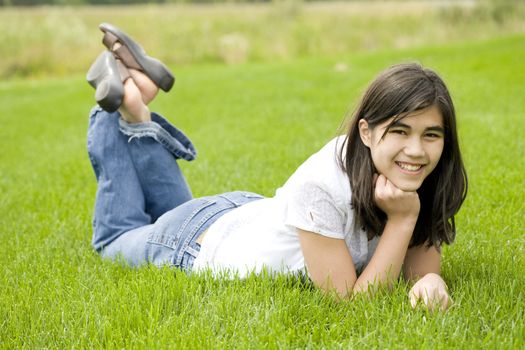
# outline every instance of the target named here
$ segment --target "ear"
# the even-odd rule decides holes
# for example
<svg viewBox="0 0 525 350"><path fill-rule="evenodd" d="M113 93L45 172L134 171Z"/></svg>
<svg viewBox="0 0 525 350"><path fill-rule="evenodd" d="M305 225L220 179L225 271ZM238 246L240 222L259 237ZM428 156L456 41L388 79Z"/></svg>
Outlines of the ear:
<svg viewBox="0 0 525 350"><path fill-rule="evenodd" d="M361 119L358 124L360 137L365 146L369 147L370 149L371 141L371 131L370 129L367 121L363 119Z"/></svg>

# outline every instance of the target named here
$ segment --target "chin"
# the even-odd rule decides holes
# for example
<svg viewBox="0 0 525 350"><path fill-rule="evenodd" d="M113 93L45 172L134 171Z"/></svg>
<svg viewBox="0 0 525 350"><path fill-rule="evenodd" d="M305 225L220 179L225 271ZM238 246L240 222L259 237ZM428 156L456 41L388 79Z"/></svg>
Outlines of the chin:
<svg viewBox="0 0 525 350"><path fill-rule="evenodd" d="M393 183L394 185L403 191L408 192L414 192L418 190L421 187L422 183L411 183L402 182L398 183Z"/></svg>

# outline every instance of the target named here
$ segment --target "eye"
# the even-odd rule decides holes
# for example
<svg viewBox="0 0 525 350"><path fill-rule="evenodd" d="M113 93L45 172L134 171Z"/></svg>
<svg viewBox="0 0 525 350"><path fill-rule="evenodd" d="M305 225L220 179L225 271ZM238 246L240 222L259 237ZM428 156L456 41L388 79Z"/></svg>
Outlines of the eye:
<svg viewBox="0 0 525 350"><path fill-rule="evenodd" d="M430 132L425 134L425 137L432 138L440 138L443 136L439 133Z"/></svg>
<svg viewBox="0 0 525 350"><path fill-rule="evenodd" d="M407 135L406 131L402 129L391 129L390 128L389 133L392 133L400 135Z"/></svg>

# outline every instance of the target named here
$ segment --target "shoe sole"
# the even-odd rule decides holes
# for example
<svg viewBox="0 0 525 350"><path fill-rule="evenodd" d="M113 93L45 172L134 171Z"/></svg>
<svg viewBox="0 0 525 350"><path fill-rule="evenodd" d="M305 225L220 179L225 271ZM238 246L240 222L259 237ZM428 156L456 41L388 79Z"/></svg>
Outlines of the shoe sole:
<svg viewBox="0 0 525 350"><path fill-rule="evenodd" d="M88 83L96 89L95 98L100 107L109 112L115 112L121 105L123 100L124 92L123 84L118 69L115 59L112 53L108 51L105 51L99 55L89 70L86 76Z"/></svg>
<svg viewBox="0 0 525 350"><path fill-rule="evenodd" d="M169 70L160 60L147 56L143 48L124 32L112 25L107 23L102 23L99 27L101 31L105 33L107 32L117 37L121 44L126 47L133 58L140 67L143 72L161 89L166 92L170 90L174 84L175 78ZM126 64L127 64L125 57L118 57ZM113 48L107 48L110 50ZM130 64L129 66L134 66Z"/></svg>

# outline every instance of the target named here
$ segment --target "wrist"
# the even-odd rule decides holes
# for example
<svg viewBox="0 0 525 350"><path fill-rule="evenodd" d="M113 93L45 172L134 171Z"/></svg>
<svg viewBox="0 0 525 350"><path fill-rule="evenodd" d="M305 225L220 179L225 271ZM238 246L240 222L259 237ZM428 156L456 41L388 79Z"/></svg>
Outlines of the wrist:
<svg viewBox="0 0 525 350"><path fill-rule="evenodd" d="M431 272L424 275L420 278L418 279L416 283L420 281L424 282L425 283L429 283L435 286L440 286L447 291L448 287L444 279L437 273Z"/></svg>
<svg viewBox="0 0 525 350"><path fill-rule="evenodd" d="M389 224L403 227L407 228L411 228L413 230L417 222L418 218L418 214L410 214L406 215L395 215L387 216L387 224Z"/></svg>
<svg viewBox="0 0 525 350"><path fill-rule="evenodd" d="M445 281L444 280L441 276L440 274L433 272L429 272L423 276L424 278L433 279L441 282L446 285Z"/></svg>
<svg viewBox="0 0 525 350"><path fill-rule="evenodd" d="M392 218L387 218L387 220L383 231L383 235L394 237L395 240L399 240L401 237L405 237L404 241L408 243L411 238L414 231L416 220L411 220L405 217L390 217Z"/></svg>

